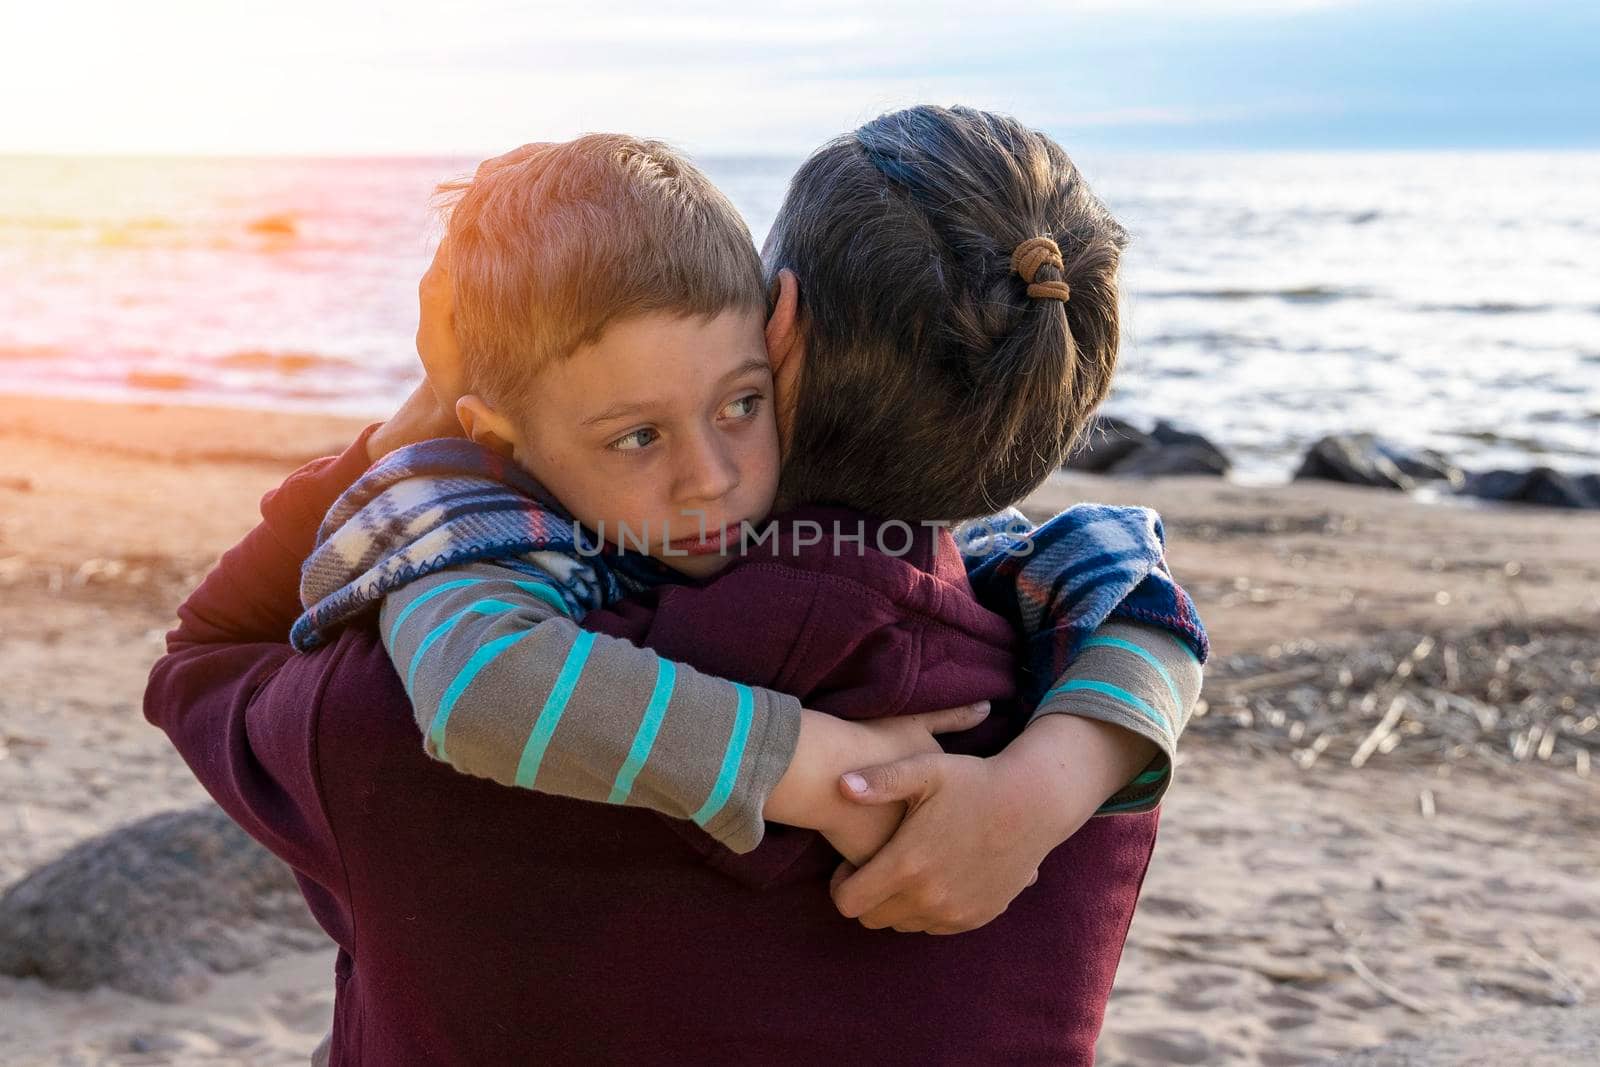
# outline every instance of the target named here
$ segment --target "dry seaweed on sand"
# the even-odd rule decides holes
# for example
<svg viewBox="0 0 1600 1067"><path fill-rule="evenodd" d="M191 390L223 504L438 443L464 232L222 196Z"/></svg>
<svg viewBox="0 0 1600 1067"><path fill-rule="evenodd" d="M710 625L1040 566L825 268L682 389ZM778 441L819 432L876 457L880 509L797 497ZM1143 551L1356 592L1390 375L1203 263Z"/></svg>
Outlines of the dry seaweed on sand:
<svg viewBox="0 0 1600 1067"><path fill-rule="evenodd" d="M1377 634L1367 641L1333 645L1304 640L1271 647L1265 653L1222 658L1208 668L1204 705L1190 729L1200 735L1229 739L1256 750L1288 753L1303 769L1330 762L1362 767L1379 761L1412 765L1470 761L1503 767L1538 760L1588 778L1600 753L1600 625L1501 623L1434 634L1406 630Z"/></svg>

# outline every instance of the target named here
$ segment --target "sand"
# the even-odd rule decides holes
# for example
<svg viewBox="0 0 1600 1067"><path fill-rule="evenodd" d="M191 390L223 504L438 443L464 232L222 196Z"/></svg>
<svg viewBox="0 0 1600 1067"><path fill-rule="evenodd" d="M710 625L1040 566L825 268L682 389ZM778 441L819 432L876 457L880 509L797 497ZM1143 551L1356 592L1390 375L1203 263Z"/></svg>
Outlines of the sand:
<svg viewBox="0 0 1600 1067"><path fill-rule="evenodd" d="M1101 1042L1102 1064L1303 1064L1349 1049L1545 1005L1592 1004L1600 985L1600 779L1534 763L1509 770L1387 764L1301 771L1287 758L1196 735L1186 745ZM0 804L0 887L82 839L134 818L202 800L200 788L138 709L144 678L178 602L223 550L255 523L257 499L301 460L342 447L360 423L332 418L0 397ZM1063 475L1029 500L1029 511L1047 512L1083 499L1152 505L1165 516L1174 571L1197 598L1221 657L1308 637L1352 642L1398 626L1423 630L1504 619L1570 618L1600 627L1600 516L1437 503L1339 486L1242 487L1200 478L1126 482ZM289 954L261 968L218 978L200 999L161 1005L113 992L71 993L0 976L0 1060L8 1064L302 1063L331 1013L331 951ZM1424 787L1434 797L1431 817L1418 804Z"/></svg>

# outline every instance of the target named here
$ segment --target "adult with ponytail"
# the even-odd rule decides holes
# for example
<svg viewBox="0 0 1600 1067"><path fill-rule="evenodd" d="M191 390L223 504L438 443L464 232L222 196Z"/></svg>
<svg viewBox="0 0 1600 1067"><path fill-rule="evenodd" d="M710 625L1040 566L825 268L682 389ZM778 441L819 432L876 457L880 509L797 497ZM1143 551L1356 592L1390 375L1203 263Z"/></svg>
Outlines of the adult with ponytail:
<svg viewBox="0 0 1600 1067"><path fill-rule="evenodd" d="M1071 512L1036 532L1037 553L998 555L972 576L1014 591L998 616L976 604L951 534L918 524L982 519L1021 500L1058 467L1108 391L1118 349L1117 270L1125 235L1056 143L1002 115L922 106L884 116L818 150L797 172L763 254L771 308L766 332L785 456L778 503L787 515L915 526L920 538L905 555L805 552L737 562L707 585L677 585L582 620L716 675L789 690L812 708L861 719L1002 696L988 721L934 753L860 772L854 800L909 805L898 834L858 871L840 870L827 843L772 827L759 848L741 855L668 826L656 813L513 789L461 775L422 755L404 692L372 627L353 626L330 644L298 658L261 637L294 617L298 559L329 501L365 469L364 454L306 469L264 504L268 522L231 553L180 613L182 639L154 673L146 704L228 811L297 868L308 902L340 944L334 1063L708 1062L1089 1062L1156 833L1155 805L1170 779L1172 750L1197 693L1205 636L1164 569L1155 517ZM1130 705L1117 685L1046 690L1069 660L1153 673L1171 706ZM1134 577L1121 603L1078 602L1080 577L1126 567ZM380 432L402 440L429 422L403 414Z"/></svg>

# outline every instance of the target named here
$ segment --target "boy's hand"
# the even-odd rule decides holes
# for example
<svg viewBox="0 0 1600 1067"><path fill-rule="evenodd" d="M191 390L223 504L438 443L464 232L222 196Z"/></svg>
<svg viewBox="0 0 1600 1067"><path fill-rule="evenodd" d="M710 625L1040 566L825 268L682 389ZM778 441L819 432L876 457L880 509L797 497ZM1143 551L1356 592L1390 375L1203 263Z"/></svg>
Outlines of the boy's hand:
<svg viewBox="0 0 1600 1067"><path fill-rule="evenodd" d="M905 805L900 803L873 806L843 813L831 828L820 831L829 843L846 861L842 866L852 870L867 863L884 845L892 839L905 814Z"/></svg>
<svg viewBox="0 0 1600 1067"><path fill-rule="evenodd" d="M971 729L987 714L976 705L921 715L851 722L850 726L859 733L859 740L849 748L852 764L867 759L894 761L917 755L943 752L934 735ZM846 805L822 832L824 837L852 865L863 865L893 837L905 814L906 806L902 802L870 805ZM880 753L876 757L865 754Z"/></svg>
<svg viewBox="0 0 1600 1067"><path fill-rule="evenodd" d="M841 913L873 928L891 927L902 932L957 933L982 926L1003 912L1013 899L1036 879L1038 865L1051 850L1082 826L1114 792L1135 776L1153 756L1155 747L1127 730L1068 714L1050 714L1036 720L1003 752L989 759L928 753L842 777L840 793L863 804L907 805L908 811L897 834L860 871L844 864L831 883L834 900Z"/></svg>
<svg viewBox="0 0 1600 1067"><path fill-rule="evenodd" d="M850 721L808 709L802 711L800 734L791 764L766 801L763 814L768 820L820 830L840 853L857 863L864 862L894 833L905 809L900 803L858 804L842 796L838 787L839 775L866 763L889 763L910 756L941 751L934 735L971 729L988 715L988 702L982 703L920 714L872 721Z"/></svg>
<svg viewBox="0 0 1600 1067"><path fill-rule="evenodd" d="M425 379L414 390L392 417L379 426L368 438L367 449L370 462L376 462L384 456L407 445L442 437L462 436L463 431L453 409L444 406L429 381Z"/></svg>

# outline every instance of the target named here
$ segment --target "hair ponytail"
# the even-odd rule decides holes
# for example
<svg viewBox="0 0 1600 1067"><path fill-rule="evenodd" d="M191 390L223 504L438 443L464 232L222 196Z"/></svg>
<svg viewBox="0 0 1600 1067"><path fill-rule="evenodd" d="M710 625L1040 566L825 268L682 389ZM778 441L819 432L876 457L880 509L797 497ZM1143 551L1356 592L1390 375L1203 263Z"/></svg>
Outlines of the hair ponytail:
<svg viewBox="0 0 1600 1067"><path fill-rule="evenodd" d="M1108 390L1117 352L1117 269L1127 237L1056 143L1007 117L963 108L918 107L882 116L820 150L801 167L767 243L766 270L793 269L800 278L808 335L797 425L785 468L785 496L798 502L829 500L904 519L961 519L997 510L1027 495L1058 465Z"/></svg>

